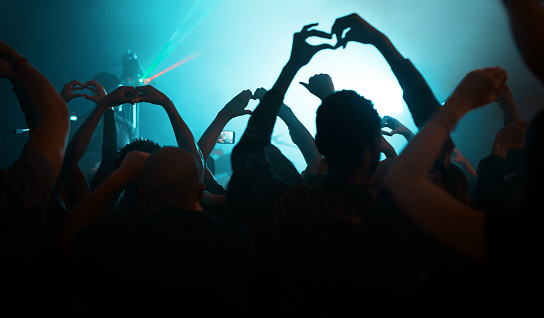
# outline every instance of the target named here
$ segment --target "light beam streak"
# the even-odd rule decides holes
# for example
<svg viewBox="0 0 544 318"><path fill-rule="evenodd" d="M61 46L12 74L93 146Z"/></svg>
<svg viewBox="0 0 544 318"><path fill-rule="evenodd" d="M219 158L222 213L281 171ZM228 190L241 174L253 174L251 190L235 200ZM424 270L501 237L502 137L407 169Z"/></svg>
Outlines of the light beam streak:
<svg viewBox="0 0 544 318"><path fill-rule="evenodd" d="M151 77L147 78L142 82L147 85L150 81L168 72L193 59L197 57L202 54L200 52L196 52L182 59L164 70Z"/></svg>

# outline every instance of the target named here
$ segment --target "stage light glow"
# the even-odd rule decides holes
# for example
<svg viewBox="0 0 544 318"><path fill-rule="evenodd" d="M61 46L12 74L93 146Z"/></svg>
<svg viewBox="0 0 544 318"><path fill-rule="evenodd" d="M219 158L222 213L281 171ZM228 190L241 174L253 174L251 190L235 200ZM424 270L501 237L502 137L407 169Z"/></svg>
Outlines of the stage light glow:
<svg viewBox="0 0 544 318"><path fill-rule="evenodd" d="M74 115L70 116L70 121L77 121L78 117Z"/></svg>
<svg viewBox="0 0 544 318"><path fill-rule="evenodd" d="M182 43L185 39L211 12L215 7L219 4L220 0L216 0L204 1L209 3L202 13L193 18L192 19L194 13L203 1L203 0L197 0L193 5L183 20L154 60L151 64L145 71L140 78L140 81L144 81L159 64L163 62L170 53Z"/></svg>
<svg viewBox="0 0 544 318"><path fill-rule="evenodd" d="M139 80L142 82L147 85L150 81L172 70L189 61L197 57L201 54L200 52L196 52L179 61L153 76L144 80Z"/></svg>

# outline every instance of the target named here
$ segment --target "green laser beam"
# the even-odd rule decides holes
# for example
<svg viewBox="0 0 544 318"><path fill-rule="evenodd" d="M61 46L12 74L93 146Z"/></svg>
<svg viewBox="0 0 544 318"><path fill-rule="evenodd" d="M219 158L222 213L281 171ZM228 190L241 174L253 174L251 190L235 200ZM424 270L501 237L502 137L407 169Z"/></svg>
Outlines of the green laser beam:
<svg viewBox="0 0 544 318"><path fill-rule="evenodd" d="M208 16L215 7L219 4L220 0L215 0L208 8L204 13L200 15L194 23L190 24L189 23L191 17L198 7L203 0L197 0L193 5L183 20L177 28L172 35L169 40L151 64L141 76L140 79L144 79L148 77L165 58L179 46L196 27ZM188 23L189 27L185 28Z"/></svg>

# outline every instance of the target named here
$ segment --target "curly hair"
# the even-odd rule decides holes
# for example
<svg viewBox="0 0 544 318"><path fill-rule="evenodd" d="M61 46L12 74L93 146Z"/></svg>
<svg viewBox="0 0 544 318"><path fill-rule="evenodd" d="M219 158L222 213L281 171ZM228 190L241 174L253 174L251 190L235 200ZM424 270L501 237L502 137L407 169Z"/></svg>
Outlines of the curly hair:
<svg viewBox="0 0 544 318"><path fill-rule="evenodd" d="M119 151L117 157L114 162L114 169L118 169L127 154L132 151L138 151L150 153L162 147L158 144L148 139L139 138L126 145L121 149Z"/></svg>

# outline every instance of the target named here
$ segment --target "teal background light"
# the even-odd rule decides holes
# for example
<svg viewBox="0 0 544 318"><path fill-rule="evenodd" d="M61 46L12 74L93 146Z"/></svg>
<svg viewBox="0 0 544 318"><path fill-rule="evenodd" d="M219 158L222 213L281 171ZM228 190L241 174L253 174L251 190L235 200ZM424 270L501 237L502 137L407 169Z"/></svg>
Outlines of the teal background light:
<svg viewBox="0 0 544 318"><path fill-rule="evenodd" d="M477 68L502 65L509 73L510 85L522 117L529 120L543 104L544 88L530 73L520 58L511 35L506 14L501 2L496 0L337 0L157 0L153 1L133 0L108 1L104 0L41 1L22 0L18 1L2 1L0 20L3 41L13 46L50 79L59 92L63 84L75 79L85 82L98 72L110 72L120 76L122 71L121 56L128 48L136 52L149 78L195 52L202 53L198 57L156 78L150 83L171 98L197 140L226 102L245 89L270 88L289 57L293 33L299 31L303 25L318 22L317 29L329 31L336 18L355 12L387 35L403 55L414 63L429 83L438 99L443 102L467 72ZM318 73L329 73L333 79L336 89L352 89L373 101L380 114L396 117L412 129L416 130L395 77L379 52L372 46L350 43L346 49L322 51L298 73L284 100L311 132L315 135L315 112L320 102L299 83ZM496 105L472 112L461 121L453 134L453 139L467 159L475 166L489 151L494 135L502 125L502 113ZM27 137L23 134L12 135L12 130L26 126L8 81L1 81L0 85L1 121L0 149L8 149L0 159L1 168L8 166L18 157ZM140 135L164 145L176 144L167 115L160 107L142 103ZM302 155L292 144L286 126L278 119L274 134L274 142L301 170L305 167ZM92 103L79 98L69 104L70 111L81 120L92 110ZM242 135L249 117L244 115L231 121L225 129L236 131L236 140ZM389 139L399 152L405 145L404 138L396 136ZM225 154L231 152L233 145L219 145ZM251 101L248 108L253 110L257 101ZM319 39L309 39L316 45Z"/></svg>

